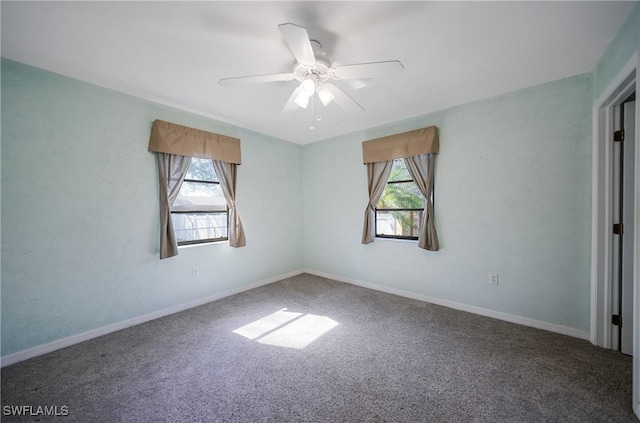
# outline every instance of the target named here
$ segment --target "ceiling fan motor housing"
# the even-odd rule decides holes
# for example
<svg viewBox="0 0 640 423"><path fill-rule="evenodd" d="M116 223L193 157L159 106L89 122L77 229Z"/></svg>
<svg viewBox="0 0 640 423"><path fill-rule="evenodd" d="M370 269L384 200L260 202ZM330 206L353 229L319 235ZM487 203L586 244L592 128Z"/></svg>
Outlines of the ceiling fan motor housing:
<svg viewBox="0 0 640 423"><path fill-rule="evenodd" d="M294 69L293 74L296 80L303 82L306 79L314 79L316 83L323 82L330 79L330 63L322 58L316 58L316 63L312 65L297 64Z"/></svg>
<svg viewBox="0 0 640 423"><path fill-rule="evenodd" d="M311 39L310 42L312 48L316 63L312 65L296 62L293 73L295 79L301 82L308 79L313 79L316 85L331 78L330 72L331 64L325 57L326 53L322 47L321 43L316 40Z"/></svg>

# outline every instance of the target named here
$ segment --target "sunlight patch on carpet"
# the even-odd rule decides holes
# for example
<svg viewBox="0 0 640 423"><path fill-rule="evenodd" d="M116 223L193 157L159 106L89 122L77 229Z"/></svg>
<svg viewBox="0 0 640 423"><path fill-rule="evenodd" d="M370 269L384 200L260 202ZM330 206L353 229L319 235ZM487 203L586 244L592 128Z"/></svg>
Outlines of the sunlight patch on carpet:
<svg viewBox="0 0 640 423"><path fill-rule="evenodd" d="M262 344L299 349L303 349L316 340L340 324L329 317L310 314L306 314L287 311L285 308L239 328L233 331L235 333Z"/></svg>
<svg viewBox="0 0 640 423"><path fill-rule="evenodd" d="M302 316L303 313L298 313L290 312L285 308L246 325L233 331L235 333L243 336L249 339L255 339L277 328L298 317Z"/></svg>

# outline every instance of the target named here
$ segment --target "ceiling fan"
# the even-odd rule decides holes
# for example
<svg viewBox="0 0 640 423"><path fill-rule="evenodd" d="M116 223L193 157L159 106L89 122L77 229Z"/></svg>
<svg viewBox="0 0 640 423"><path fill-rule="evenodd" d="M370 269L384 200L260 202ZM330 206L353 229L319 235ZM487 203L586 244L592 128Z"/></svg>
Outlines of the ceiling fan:
<svg viewBox="0 0 640 423"><path fill-rule="evenodd" d="M291 73L285 73L227 78L220 79L219 84L223 86L231 86L258 83L289 81L297 80L301 83L292 93L279 116L283 120L299 107L306 108L315 93L324 107L333 102L348 111L364 111L364 108L339 88L328 81L373 78L391 76L400 72L404 69L403 65L397 60L355 64L340 66L332 66L330 62L325 59L320 43L310 39L305 28L291 23L285 23L277 26L297 62Z"/></svg>

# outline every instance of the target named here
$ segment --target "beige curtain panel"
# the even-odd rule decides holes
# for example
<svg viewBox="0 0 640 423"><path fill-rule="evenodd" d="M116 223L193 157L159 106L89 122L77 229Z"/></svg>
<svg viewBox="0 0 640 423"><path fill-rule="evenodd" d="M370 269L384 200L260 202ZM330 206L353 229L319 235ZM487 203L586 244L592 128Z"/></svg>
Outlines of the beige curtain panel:
<svg viewBox="0 0 640 423"><path fill-rule="evenodd" d="M160 223L160 259L163 259L178 255L178 248L170 212L171 208L178 196L179 192L187 171L189 167L191 158L183 156L164 153L157 153L159 169Z"/></svg>
<svg viewBox="0 0 640 423"><path fill-rule="evenodd" d="M236 138L187 127L160 120L155 120L153 124L148 149L150 151L190 157L195 157L216 160L236 164L241 164L241 157L240 140Z"/></svg>
<svg viewBox="0 0 640 423"><path fill-rule="evenodd" d="M213 166L220 183L229 211L228 222L229 220L228 234L229 246L234 247L242 247L246 245L245 235L240 217L236 205L236 198L237 164L229 163L217 160L213 160Z"/></svg>
<svg viewBox="0 0 640 423"><path fill-rule="evenodd" d="M439 147L438 129L435 125L424 128L363 142L363 161L365 164L415 156L421 154L438 153Z"/></svg>
<svg viewBox="0 0 640 423"><path fill-rule="evenodd" d="M375 236L375 208L382 195L390 175L393 161L382 161L384 162L367 163L368 189L369 197L369 201L365 210L364 217L362 244L368 244L374 242Z"/></svg>
<svg viewBox="0 0 640 423"><path fill-rule="evenodd" d="M439 251L439 244L434 221L434 208L432 199L433 195L434 178L435 154L421 154L416 156L404 158L408 171L425 199L426 203L420 224L419 229L418 247L432 251Z"/></svg>

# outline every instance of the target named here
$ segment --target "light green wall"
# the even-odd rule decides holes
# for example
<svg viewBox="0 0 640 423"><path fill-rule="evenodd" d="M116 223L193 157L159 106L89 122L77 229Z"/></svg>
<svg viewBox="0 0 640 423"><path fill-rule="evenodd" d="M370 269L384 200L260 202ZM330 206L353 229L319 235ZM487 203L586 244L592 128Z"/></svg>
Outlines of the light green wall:
<svg viewBox="0 0 640 423"><path fill-rule="evenodd" d="M305 146L303 159L305 266L318 271L383 286L562 325L585 331L589 331L590 285L591 172L591 120L592 82L590 73L415 118L379 128ZM361 142L365 140L436 124L440 128L441 150L436 161L435 208L437 227L442 249L438 253L418 249L415 243L381 240L365 246L360 243L364 211L367 203L366 167L362 164ZM488 285L489 273L500 273L500 283L498 287Z"/></svg>
<svg viewBox="0 0 640 423"><path fill-rule="evenodd" d="M612 82L634 53L640 49L640 2L637 2L618 32L599 61L593 72L594 76L594 99L597 100Z"/></svg>
<svg viewBox="0 0 640 423"><path fill-rule="evenodd" d="M301 147L226 124L2 59L2 142L1 161L2 183L2 355L8 354L72 335L254 283L302 268L302 246ZM159 239L158 185L155 156L146 150L151 124L155 118L241 138L243 162L238 171L237 202L247 235L247 247L236 249L221 244L180 249L180 256L160 261L158 257ZM192 278L191 267L199 268L199 278Z"/></svg>

